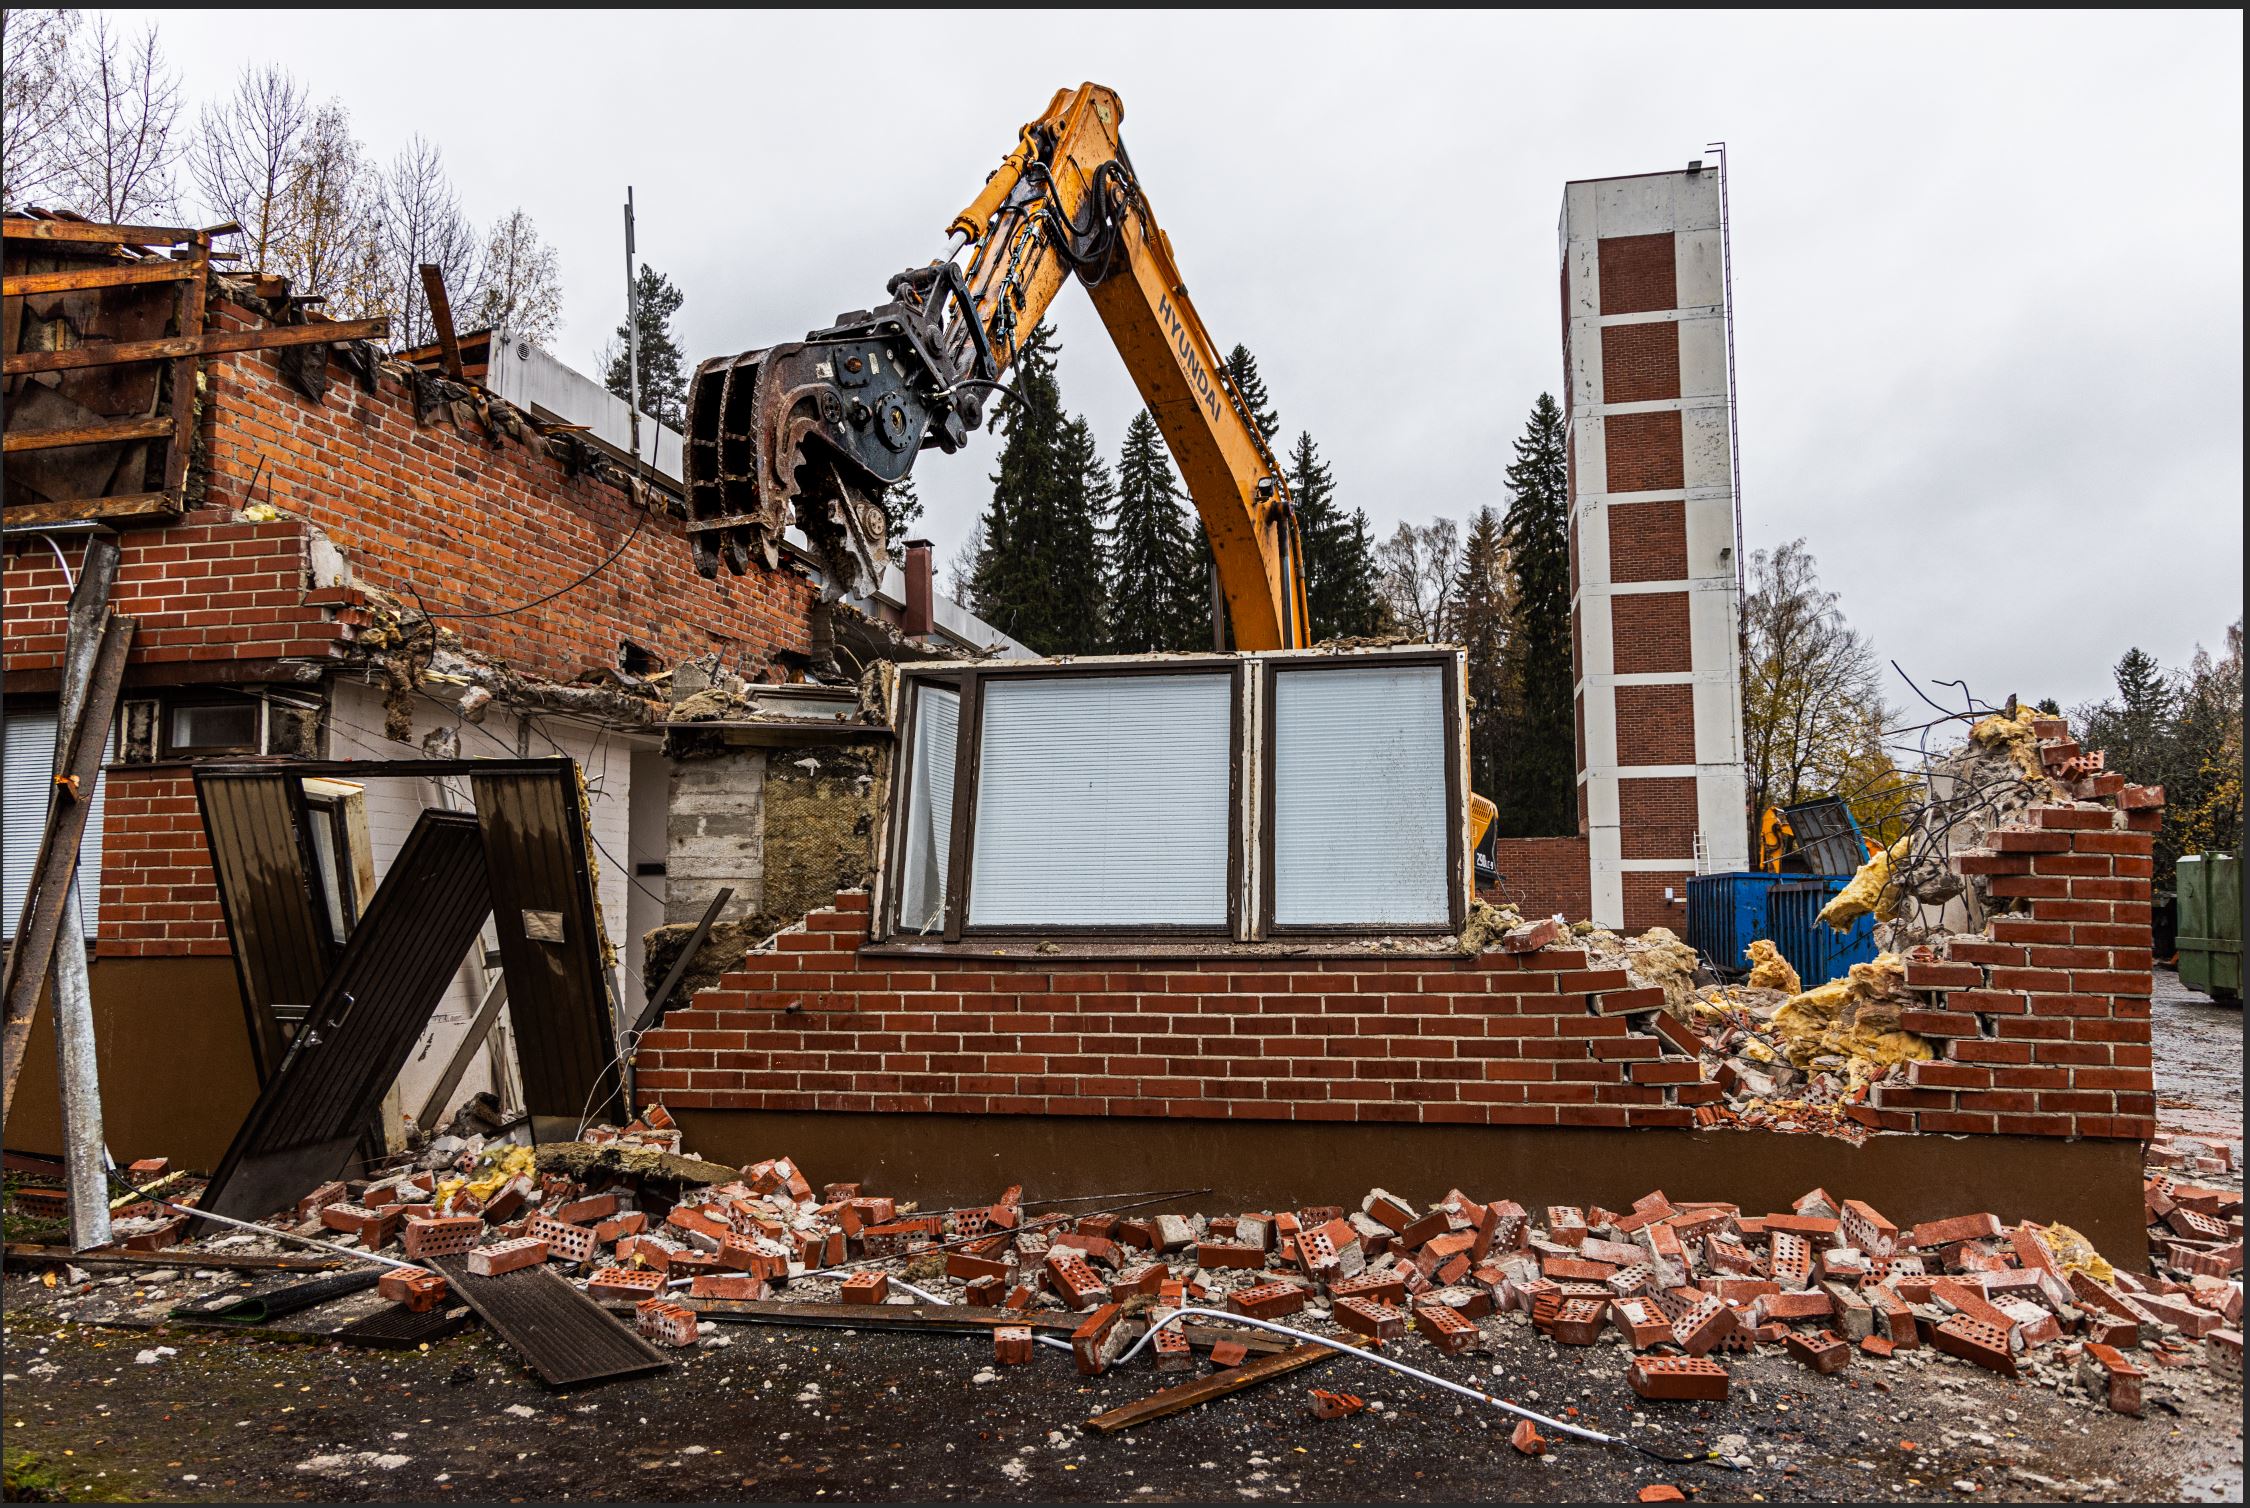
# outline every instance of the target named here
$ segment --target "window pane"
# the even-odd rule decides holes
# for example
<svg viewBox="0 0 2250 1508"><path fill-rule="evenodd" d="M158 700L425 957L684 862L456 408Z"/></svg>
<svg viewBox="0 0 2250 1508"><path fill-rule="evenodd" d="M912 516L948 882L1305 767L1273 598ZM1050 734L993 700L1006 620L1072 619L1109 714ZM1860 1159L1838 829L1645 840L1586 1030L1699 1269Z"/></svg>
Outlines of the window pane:
<svg viewBox="0 0 2250 1508"><path fill-rule="evenodd" d="M1448 760L1443 671L1439 666L1369 666L1344 669L1282 670L1275 677L1272 737L1275 741L1274 918L1278 925L1441 925L1450 921L1449 824L1459 820L1446 801Z"/></svg>
<svg viewBox="0 0 2250 1508"><path fill-rule="evenodd" d="M253 702L232 702L219 704L189 704L172 707L168 746L174 750L205 749L236 749L256 753L258 738L258 705Z"/></svg>
<svg viewBox="0 0 2250 1508"><path fill-rule="evenodd" d="M19 919L46 821L52 786L57 715L51 711L32 712L10 711L5 720L4 755L0 755L0 931L12 936ZM98 774L77 866L76 886L84 936L95 937L98 920L106 774Z"/></svg>
<svg viewBox="0 0 2250 1508"><path fill-rule="evenodd" d="M959 693L949 688L924 684L916 690L908 782L908 805L900 854L899 885L899 926L904 931L929 932L943 929L955 783L954 769L959 728Z"/></svg>
<svg viewBox="0 0 2250 1508"><path fill-rule="evenodd" d="M1186 925L1224 927L1227 917L1231 680L1225 673L989 680L985 682L968 922L978 927Z"/></svg>

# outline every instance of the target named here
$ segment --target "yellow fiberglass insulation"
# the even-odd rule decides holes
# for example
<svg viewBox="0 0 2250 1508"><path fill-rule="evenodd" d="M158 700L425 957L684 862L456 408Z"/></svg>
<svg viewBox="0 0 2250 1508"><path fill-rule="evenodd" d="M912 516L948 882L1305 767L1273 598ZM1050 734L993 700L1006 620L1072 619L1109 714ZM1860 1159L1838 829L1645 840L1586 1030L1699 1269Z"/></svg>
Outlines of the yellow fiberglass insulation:
<svg viewBox="0 0 2250 1508"><path fill-rule="evenodd" d="M2115 1271L2088 1239L2068 1226L2054 1224L2041 1228L2045 1240L2062 1264L2065 1273L2083 1271L2098 1282L2108 1283L2115 1280Z"/></svg>
<svg viewBox="0 0 2250 1508"><path fill-rule="evenodd" d="M1893 866L1904 861L1910 852L1910 837L1901 837L1898 841L1863 864L1844 888L1825 905L1817 918L1836 932L1845 931L1861 917L1873 914L1880 920L1894 913L1899 897L1891 879Z"/></svg>
<svg viewBox="0 0 2250 1508"><path fill-rule="evenodd" d="M1760 939L1751 942L1745 951L1745 958L1752 966L1745 982L1749 988L1777 990L1793 996L1802 992L1803 987L1798 974L1770 940Z"/></svg>
<svg viewBox="0 0 2250 1508"><path fill-rule="evenodd" d="M1659 926L1620 942L1610 936L1607 948L1595 936L1588 939L1589 950L1598 966L1615 967L1619 961L1609 949L1621 949L1623 966L1635 987L1659 986L1664 991L1666 1012L1684 1018L1697 989L1695 975L1701 956L1669 929Z"/></svg>
<svg viewBox="0 0 2250 1508"><path fill-rule="evenodd" d="M1997 714L1983 718L1971 727L1971 743L1987 748L2003 748L2023 778L2039 792L2062 794L2045 770L2033 721L2041 715L2033 707L2023 706L2014 719Z"/></svg>
<svg viewBox="0 0 2250 1508"><path fill-rule="evenodd" d="M1861 1082L1901 1062L1933 1059L1935 1054L1926 1039L1900 1028L1900 1011L1914 1002L1904 987L1905 965L1897 955L1883 952L1874 961L1852 965L1847 976L1795 995L1775 1013L1769 1026L1793 1066L1808 1070L1819 1058L1845 1058L1850 1078Z"/></svg>
<svg viewBox="0 0 2250 1508"><path fill-rule="evenodd" d="M480 1202L492 1199L507 1183L520 1176L532 1176L535 1172L535 1154L533 1148L523 1145L510 1145L498 1157L491 1157L486 1167L464 1185Z"/></svg>

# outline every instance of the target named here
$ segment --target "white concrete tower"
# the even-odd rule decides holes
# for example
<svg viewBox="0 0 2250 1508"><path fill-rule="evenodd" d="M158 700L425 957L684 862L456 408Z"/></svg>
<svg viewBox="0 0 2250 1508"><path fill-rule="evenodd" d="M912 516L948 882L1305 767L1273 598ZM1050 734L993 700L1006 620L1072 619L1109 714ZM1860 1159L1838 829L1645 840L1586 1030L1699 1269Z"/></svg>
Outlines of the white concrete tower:
<svg viewBox="0 0 2250 1508"><path fill-rule="evenodd" d="M1686 879L1699 870L1746 869L1749 859L1740 680L1740 535L1733 460L1727 286L1719 172L1697 163L1684 170L1568 183L1560 226L1571 507L1571 550L1579 818L1588 843L1592 919L1607 926L1684 928Z"/></svg>

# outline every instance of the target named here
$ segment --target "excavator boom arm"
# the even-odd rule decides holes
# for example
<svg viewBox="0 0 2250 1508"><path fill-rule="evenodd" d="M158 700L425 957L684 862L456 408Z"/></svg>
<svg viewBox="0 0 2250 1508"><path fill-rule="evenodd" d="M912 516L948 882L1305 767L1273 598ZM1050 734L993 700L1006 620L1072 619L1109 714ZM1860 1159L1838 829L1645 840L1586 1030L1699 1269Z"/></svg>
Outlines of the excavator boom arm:
<svg viewBox="0 0 2250 1508"><path fill-rule="evenodd" d="M1069 277L1083 282L1169 447L1211 542L1236 646L1251 651L1309 644L1300 532L1281 467L1241 404L1132 169L1120 137L1122 107L1114 91L1091 84L1059 93L949 230L955 249L972 248L965 272L949 257L891 279L891 304L849 314L800 342L702 363L690 388L687 476L691 539L702 574L776 560L781 532L795 522L828 558L831 591L867 590L882 564L881 492L905 478L921 448L959 449L1026 339Z"/></svg>

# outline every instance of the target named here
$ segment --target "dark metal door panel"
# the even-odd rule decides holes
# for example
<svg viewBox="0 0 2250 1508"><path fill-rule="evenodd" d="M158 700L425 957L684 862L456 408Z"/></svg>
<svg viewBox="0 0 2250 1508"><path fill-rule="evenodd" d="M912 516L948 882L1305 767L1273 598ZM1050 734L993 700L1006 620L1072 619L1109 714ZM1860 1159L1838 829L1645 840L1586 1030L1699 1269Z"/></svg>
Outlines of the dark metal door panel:
<svg viewBox="0 0 2250 1508"><path fill-rule="evenodd" d="M216 882L230 938L260 1083L269 1082L289 1045L272 1008L276 1004L307 1005L316 998L335 956L306 858L301 823L302 781L294 772L219 774L198 770L196 787Z"/></svg>
<svg viewBox="0 0 2250 1508"><path fill-rule="evenodd" d="M539 1122L567 1122L566 1137L583 1118L612 1116L617 1106L616 1040L594 903L592 877L575 767L560 759L547 768L472 773L471 783L490 876L492 903L524 1091L524 1108Z"/></svg>
<svg viewBox="0 0 2250 1508"><path fill-rule="evenodd" d="M279 1069L268 1082L213 1177L201 1207L216 1213L254 1219L270 1214L345 1168L359 1133L399 1074L490 910L483 849L474 816L425 810L375 892Z"/></svg>

